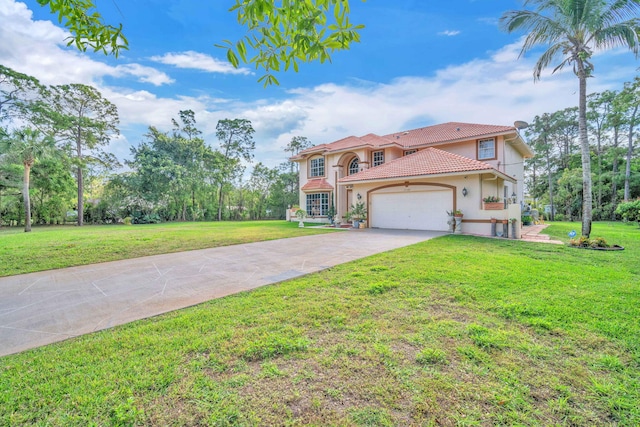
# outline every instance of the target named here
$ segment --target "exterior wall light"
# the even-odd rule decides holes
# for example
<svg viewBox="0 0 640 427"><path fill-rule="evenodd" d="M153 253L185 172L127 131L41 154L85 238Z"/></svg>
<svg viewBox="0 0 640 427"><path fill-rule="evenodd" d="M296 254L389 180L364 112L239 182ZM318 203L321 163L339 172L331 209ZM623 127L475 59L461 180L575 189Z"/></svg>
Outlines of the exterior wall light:
<svg viewBox="0 0 640 427"><path fill-rule="evenodd" d="M362 197L360 193L357 194L357 199L360 200L362 199Z"/></svg>
<svg viewBox="0 0 640 427"><path fill-rule="evenodd" d="M462 190L462 193L463 197L466 197L468 193L468 191L465 186Z"/></svg>

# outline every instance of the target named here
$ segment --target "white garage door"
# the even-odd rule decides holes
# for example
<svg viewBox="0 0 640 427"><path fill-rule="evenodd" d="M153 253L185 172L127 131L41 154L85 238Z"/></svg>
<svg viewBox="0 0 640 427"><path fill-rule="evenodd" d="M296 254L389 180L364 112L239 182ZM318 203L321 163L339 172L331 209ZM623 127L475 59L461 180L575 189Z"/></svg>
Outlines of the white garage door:
<svg viewBox="0 0 640 427"><path fill-rule="evenodd" d="M452 190L435 190L433 191L410 191L391 193L372 193L370 211L371 227L380 228L448 231L446 210L452 210Z"/></svg>

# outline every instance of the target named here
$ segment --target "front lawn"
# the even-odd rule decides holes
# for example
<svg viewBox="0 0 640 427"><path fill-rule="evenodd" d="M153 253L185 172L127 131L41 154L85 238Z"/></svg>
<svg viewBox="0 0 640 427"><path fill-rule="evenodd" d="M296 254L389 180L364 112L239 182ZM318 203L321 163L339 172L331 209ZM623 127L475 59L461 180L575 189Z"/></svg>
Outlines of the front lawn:
<svg viewBox="0 0 640 427"><path fill-rule="evenodd" d="M297 222L275 221L248 221L244 222L190 222L147 225L123 225L34 227L32 233L24 233L22 229L0 229L0 277L37 271L168 253L269 240L328 232L333 230L329 229L320 229L298 228Z"/></svg>
<svg viewBox="0 0 640 427"><path fill-rule="evenodd" d="M316 274L213 301L190 308L0 359L0 425L345 425L368 426L415 425L610 425L639 426L640 418L640 230L620 224L594 224L594 234L626 247L622 252L598 252L553 245L462 236L447 236L340 266ZM565 239L572 224L551 225L548 233Z"/></svg>

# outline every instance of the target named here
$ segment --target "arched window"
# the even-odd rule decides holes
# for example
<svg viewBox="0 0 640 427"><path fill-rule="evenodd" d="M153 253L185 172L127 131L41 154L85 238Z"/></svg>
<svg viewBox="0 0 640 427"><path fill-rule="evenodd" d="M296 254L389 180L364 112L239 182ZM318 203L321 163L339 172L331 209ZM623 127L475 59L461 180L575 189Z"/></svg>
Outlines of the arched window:
<svg viewBox="0 0 640 427"><path fill-rule="evenodd" d="M351 175L359 172L360 170L359 165L359 161L357 156L350 161L348 169L348 174Z"/></svg>

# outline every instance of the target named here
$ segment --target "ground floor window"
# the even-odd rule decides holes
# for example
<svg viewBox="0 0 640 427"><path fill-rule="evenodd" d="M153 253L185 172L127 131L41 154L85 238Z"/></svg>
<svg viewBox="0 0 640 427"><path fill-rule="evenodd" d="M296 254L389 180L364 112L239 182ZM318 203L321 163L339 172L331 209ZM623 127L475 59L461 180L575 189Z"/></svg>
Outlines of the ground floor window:
<svg viewBox="0 0 640 427"><path fill-rule="evenodd" d="M326 216L328 211L329 205L329 193L315 193L313 194L307 194L306 197L307 212L309 216Z"/></svg>

